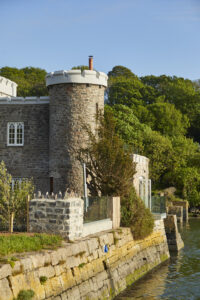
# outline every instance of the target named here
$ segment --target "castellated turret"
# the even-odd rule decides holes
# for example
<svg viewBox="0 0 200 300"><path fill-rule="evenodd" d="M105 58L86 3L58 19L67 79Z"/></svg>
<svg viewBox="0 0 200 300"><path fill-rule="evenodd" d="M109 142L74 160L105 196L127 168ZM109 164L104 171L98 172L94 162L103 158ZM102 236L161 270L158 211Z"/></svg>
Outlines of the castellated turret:
<svg viewBox="0 0 200 300"><path fill-rule="evenodd" d="M96 114L98 110L104 110L104 93L107 86L107 74L93 70L93 64L92 57L89 58L89 70L82 70L58 71L47 74L46 79L46 84L49 90L50 101L49 114L49 162L50 192L58 193L59 191L64 192L67 188L77 193L82 194L83 189L82 168L81 164L78 162L77 157L78 150L85 145L87 139L86 134L83 129L84 124L91 126L92 130L94 130L96 123Z"/></svg>

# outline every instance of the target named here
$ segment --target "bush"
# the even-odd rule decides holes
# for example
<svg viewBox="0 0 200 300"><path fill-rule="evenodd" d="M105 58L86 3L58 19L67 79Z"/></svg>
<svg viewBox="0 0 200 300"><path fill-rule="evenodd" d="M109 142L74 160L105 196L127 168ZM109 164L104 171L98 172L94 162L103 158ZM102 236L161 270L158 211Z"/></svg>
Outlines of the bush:
<svg viewBox="0 0 200 300"><path fill-rule="evenodd" d="M135 239L141 239L146 237L152 233L153 231L154 224L154 220L153 216L148 208L146 208L144 203L137 196L134 188L132 188L130 192L129 196L122 198L121 209L121 225L126 227L130 227L133 235L134 240Z"/></svg>

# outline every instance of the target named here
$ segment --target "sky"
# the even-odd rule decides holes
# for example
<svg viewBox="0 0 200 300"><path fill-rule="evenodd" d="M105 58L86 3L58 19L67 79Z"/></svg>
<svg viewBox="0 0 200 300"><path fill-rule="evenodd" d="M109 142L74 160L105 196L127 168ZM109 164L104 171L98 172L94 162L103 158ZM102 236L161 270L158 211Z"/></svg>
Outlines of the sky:
<svg viewBox="0 0 200 300"><path fill-rule="evenodd" d="M0 67L8 66L20 68L28 66L39 67L51 72L57 70L68 70L75 66L88 64L88 55L94 55L94 68L107 74L115 65L122 65L128 67L138 76L167 74L171 76L175 75L193 80L200 78L200 0L0 0Z"/></svg>

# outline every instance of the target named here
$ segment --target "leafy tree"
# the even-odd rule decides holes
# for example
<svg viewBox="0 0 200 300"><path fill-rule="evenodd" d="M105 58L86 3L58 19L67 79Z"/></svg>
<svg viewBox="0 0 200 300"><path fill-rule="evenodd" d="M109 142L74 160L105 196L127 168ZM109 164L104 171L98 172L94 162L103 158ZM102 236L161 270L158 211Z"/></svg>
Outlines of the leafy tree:
<svg viewBox="0 0 200 300"><path fill-rule="evenodd" d="M113 67L113 68L108 74L108 76L109 78L114 77L112 78L117 77L133 78L134 78L138 77L129 69L123 66L118 65L118 66Z"/></svg>
<svg viewBox="0 0 200 300"><path fill-rule="evenodd" d="M48 93L45 82L46 71L40 68L28 67L20 69L8 67L4 67L0 69L0 76L2 76L7 78L17 83L18 85L17 92L18 96L26 97L27 96L44 96L48 95Z"/></svg>
<svg viewBox="0 0 200 300"><path fill-rule="evenodd" d="M140 90L141 89L143 85L140 80L136 77L132 78L118 77L112 77L109 79L108 100L108 104L112 105L117 104L121 104L129 106L134 105L141 104L142 102L142 96Z"/></svg>
<svg viewBox="0 0 200 300"><path fill-rule="evenodd" d="M76 66L72 67L72 70L81 70L81 71L85 70L89 70L89 67L86 65L78 65L80 66Z"/></svg>
<svg viewBox="0 0 200 300"><path fill-rule="evenodd" d="M26 205L27 197L33 193L33 185L31 180L24 180L13 189L11 188L12 177L7 171L6 167L3 161L0 164L0 218L3 223L8 224L9 224L9 230L12 234L13 230L13 226L14 218L18 218L23 217L23 219L26 214Z"/></svg>
<svg viewBox="0 0 200 300"><path fill-rule="evenodd" d="M111 111L106 110L104 118L100 115L96 136L90 129L86 128L89 135L89 146L81 151L81 155L79 159L87 162L86 167L89 178L88 187L92 196L97 196L100 191L102 195L114 196L115 195L121 197L121 209L122 217L121 221L123 226L127 226L131 228L133 235L135 239L143 238L153 232L154 220L152 214L145 206L141 199L137 198L133 184L133 176L135 172L135 165L131 157L132 152L130 148L124 146L124 142L118 135L116 131L116 122Z"/></svg>
<svg viewBox="0 0 200 300"><path fill-rule="evenodd" d="M89 146L81 151L80 160L86 161L86 168L89 179L88 187L92 196L98 196L99 192L104 196L115 196L113 195L122 196L128 193L133 181L133 176L135 172L134 164L131 158L129 151L124 149L124 144L117 134L115 128L116 124L111 114L107 112L104 119L102 116L98 116L99 124L97 131L97 134L94 134L90 128L86 129L90 141Z"/></svg>
<svg viewBox="0 0 200 300"><path fill-rule="evenodd" d="M187 134L186 133L189 126L189 122L188 118L184 115L178 110L177 110L173 104L167 103L155 103L147 106L149 113L150 114L146 115L146 119L143 118L144 122L150 126L153 130L159 131L162 135L175 136Z"/></svg>

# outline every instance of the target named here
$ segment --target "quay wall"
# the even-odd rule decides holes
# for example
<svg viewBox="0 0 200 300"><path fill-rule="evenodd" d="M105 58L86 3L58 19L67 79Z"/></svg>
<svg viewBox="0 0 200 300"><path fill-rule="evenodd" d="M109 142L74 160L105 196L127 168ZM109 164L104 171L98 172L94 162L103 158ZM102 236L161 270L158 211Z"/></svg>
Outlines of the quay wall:
<svg viewBox="0 0 200 300"><path fill-rule="evenodd" d="M38 253L29 253L18 256L18 260L13 265L5 264L0 264L0 300L13 300L21 290L25 290L32 289L35 293L34 299L63 300L72 299L76 300L83 299L93 300L100 299L112 299L129 285L153 268L169 258L169 253L163 220L156 220L153 233L145 239L135 241L133 238L129 228L120 228L103 232L83 238L77 241L70 243L64 242L61 249L53 250L45 250ZM46 279L42 281L41 278Z"/></svg>

